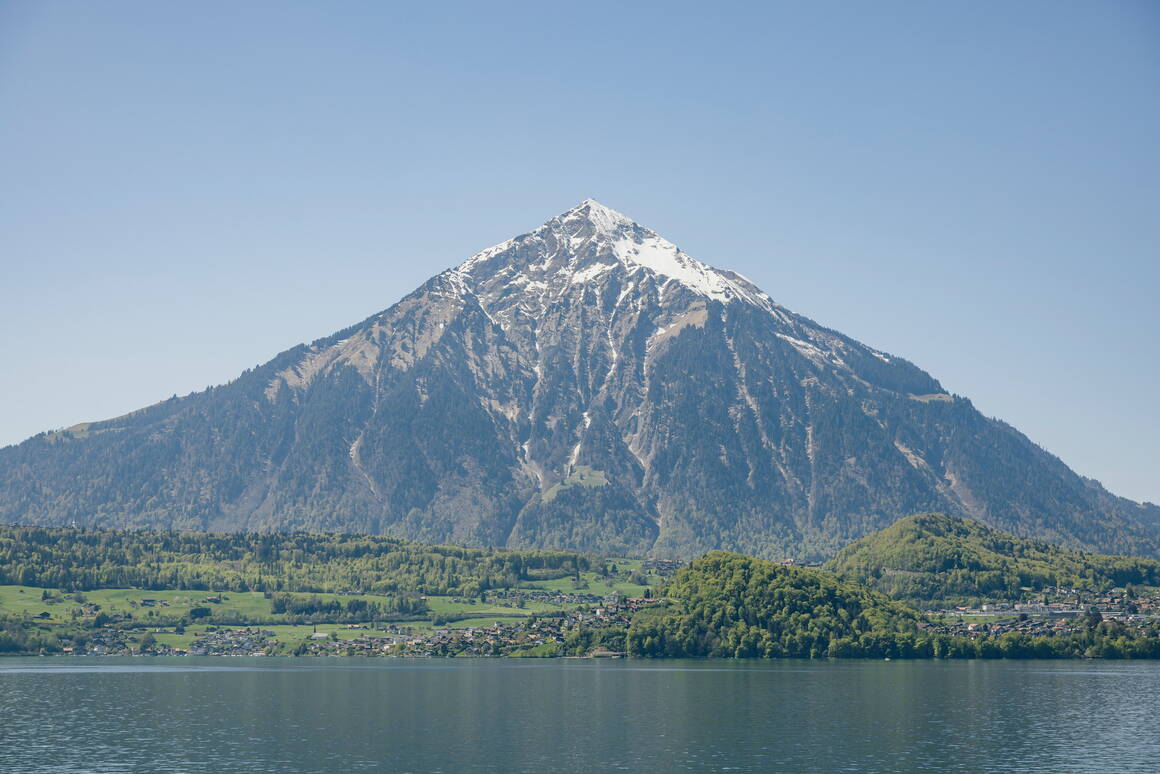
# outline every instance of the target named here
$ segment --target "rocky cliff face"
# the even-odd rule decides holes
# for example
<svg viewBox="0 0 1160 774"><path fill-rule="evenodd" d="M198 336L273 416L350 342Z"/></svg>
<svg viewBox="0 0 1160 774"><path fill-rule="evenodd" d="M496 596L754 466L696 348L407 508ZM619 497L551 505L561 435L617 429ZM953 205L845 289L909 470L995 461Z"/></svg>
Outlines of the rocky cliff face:
<svg viewBox="0 0 1160 774"><path fill-rule="evenodd" d="M590 200L531 232L490 248L436 277L386 311L329 338L291 350L231 383L112 420L45 435L0 451L0 519L7 521L214 529L312 529L383 532L421 540L686 556L721 547L770 557L822 555L912 512L937 511L967 515L1008 531L1096 550L1156 554L1160 546L1160 508L1120 499L1075 474L1009 426L983 416L920 369L785 310L743 277L699 263L653 232Z"/></svg>

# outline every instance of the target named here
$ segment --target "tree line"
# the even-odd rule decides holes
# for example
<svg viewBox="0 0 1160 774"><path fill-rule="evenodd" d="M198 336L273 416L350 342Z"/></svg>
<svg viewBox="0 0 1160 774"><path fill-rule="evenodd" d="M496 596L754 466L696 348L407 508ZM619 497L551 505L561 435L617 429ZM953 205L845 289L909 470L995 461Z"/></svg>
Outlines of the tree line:
<svg viewBox="0 0 1160 774"><path fill-rule="evenodd" d="M562 577L585 571L599 563L595 558L577 552L537 550L505 550L425 545L383 536L294 533L218 533L51 528L23 526L0 526L0 583L77 591L107 588L281 592L456 595L475 598L491 588L508 588L523 580Z"/></svg>

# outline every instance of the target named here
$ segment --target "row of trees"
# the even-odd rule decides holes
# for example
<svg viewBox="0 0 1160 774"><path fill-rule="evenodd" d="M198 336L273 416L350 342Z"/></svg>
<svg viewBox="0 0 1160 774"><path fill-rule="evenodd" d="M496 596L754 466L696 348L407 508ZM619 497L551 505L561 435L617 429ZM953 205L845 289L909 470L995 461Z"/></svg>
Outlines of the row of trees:
<svg viewBox="0 0 1160 774"><path fill-rule="evenodd" d="M282 593L273 595L271 599L271 612L276 615L286 615L288 623L307 618L322 618L329 622L350 623L381 620L385 618L396 619L401 616L421 616L430 610L425 600L414 596L401 596L389 598L384 602L354 598L345 601L335 598L326 599L315 595L299 595Z"/></svg>
<svg viewBox="0 0 1160 774"><path fill-rule="evenodd" d="M508 551L450 546L429 546L381 536L286 533L209 533L148 531L88 530L12 526L0 527L0 583L72 590L107 588L178 589L240 591L370 593L390 595L416 594L478 596L490 588L508 587L528 578L570 574L590 569L597 560L575 552L531 550Z"/></svg>

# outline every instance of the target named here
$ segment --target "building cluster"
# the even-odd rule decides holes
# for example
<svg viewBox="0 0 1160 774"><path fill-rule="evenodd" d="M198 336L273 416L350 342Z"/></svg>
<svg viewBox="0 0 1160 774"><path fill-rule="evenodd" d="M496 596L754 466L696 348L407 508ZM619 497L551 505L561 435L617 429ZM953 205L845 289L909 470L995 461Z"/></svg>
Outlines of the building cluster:
<svg viewBox="0 0 1160 774"><path fill-rule="evenodd" d="M687 563L682 561L669 559L648 559L643 562L642 567L642 571L647 574L654 574L666 578L672 575Z"/></svg>
<svg viewBox="0 0 1160 774"><path fill-rule="evenodd" d="M494 604L512 603L518 606L528 602L544 603L558 606L579 605L594 605L604 603L607 598L594 594L535 589L502 589L489 591L486 597L487 602Z"/></svg>
<svg viewBox="0 0 1160 774"><path fill-rule="evenodd" d="M438 629L428 632L415 633L390 651L390 655L420 657L457 656L503 656L525 651L530 655L552 655L564 644L569 636L582 630L622 629L627 627L634 611L640 607L630 600L622 604L596 607L545 617L536 617L506 622L498 621L489 627L471 627L459 629ZM602 655L622 655L608 650Z"/></svg>
<svg viewBox="0 0 1160 774"><path fill-rule="evenodd" d="M518 607L529 601L576 606L571 611L498 619L490 626L422 629L400 623L378 625L348 624L343 633L314 631L296 645L280 641L273 630L256 627L209 627L185 649L158 642L151 631L125 628L111 615L109 624L92 629L76 639L61 637L65 653L96 655L130 655L144 652L155 655L244 656L286 654L326 656L387 656L418 657L540 655L623 655L605 647L602 630L626 630L635 612L658 600L540 590L524 590L517 592L491 592L488 599ZM1021 602L1003 602L933 611L920 627L929 632L972 638L1018 633L1030 637L1070 635L1105 620L1118 621L1126 627L1153 630L1160 625L1160 590L1115 589L1103 592L1051 587ZM98 605L85 605L89 616L100 613Z"/></svg>
<svg viewBox="0 0 1160 774"><path fill-rule="evenodd" d="M973 622L965 618L930 624L919 623L920 628L937 633L974 638L985 636L998 636L1009 633L1015 632L1030 636L1044 636L1065 635L1076 631L1077 627L1074 620L1061 618L1053 619L1042 617L1012 617L1010 618Z"/></svg>
<svg viewBox="0 0 1160 774"><path fill-rule="evenodd" d="M277 651L277 643L275 632L252 627L231 629L227 628L208 629L203 636L193 641L187 650L187 654L193 656L239 656L272 655Z"/></svg>
<svg viewBox="0 0 1160 774"><path fill-rule="evenodd" d="M1077 632L1091 624L1094 619L1116 621L1133 628L1155 627L1160 621L1160 589L1143 592L1122 588L1099 592L1063 587L1047 587L1027 600L1013 603L1006 602L983 604L977 607L962 606L949 609L929 611L937 622L924 627L929 630L952 635L974 637L986 635L995 636L1013 632L1034 636L1066 635Z"/></svg>
<svg viewBox="0 0 1160 774"><path fill-rule="evenodd" d="M821 562L813 560L807 560L791 558L785 558L779 562L785 566L800 567L817 568L822 566Z"/></svg>

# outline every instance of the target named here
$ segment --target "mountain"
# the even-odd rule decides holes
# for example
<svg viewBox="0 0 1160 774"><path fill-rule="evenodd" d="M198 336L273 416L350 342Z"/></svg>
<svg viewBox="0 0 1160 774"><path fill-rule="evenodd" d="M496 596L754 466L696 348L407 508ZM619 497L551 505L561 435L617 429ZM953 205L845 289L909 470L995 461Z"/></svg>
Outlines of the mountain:
<svg viewBox="0 0 1160 774"><path fill-rule="evenodd" d="M690 557L718 547L765 556L822 556L911 512L938 511L969 516L999 528L1076 547L1155 555L1160 547L1160 508L1118 498L1078 475L1006 424L987 418L917 367L788 311L740 275L700 263L654 232L589 199L532 231L483 251L431 280L383 312L327 338L291 349L226 385L152 406L122 417L37 436L0 452L0 522L234 530L322 530L383 533L422 541Z"/></svg>
<svg viewBox="0 0 1160 774"><path fill-rule="evenodd" d="M969 519L941 514L920 514L902 519L880 532L859 539L843 549L824 565L825 569L899 599L920 605L937 602L957 603L971 599L1016 600L1026 597L1025 588L1035 591L1052 585L1098 591L1131 585L1160 586L1160 560L1077 552L1036 540L1018 538Z"/></svg>

